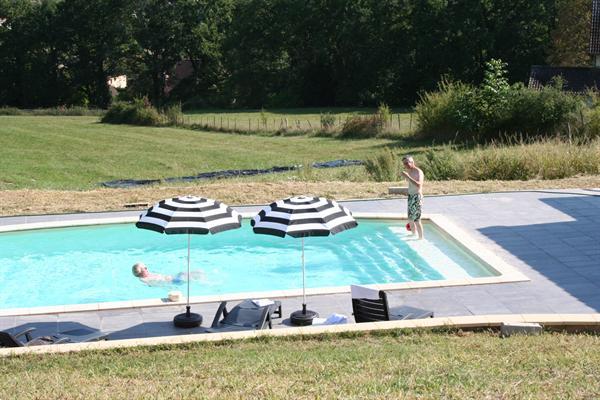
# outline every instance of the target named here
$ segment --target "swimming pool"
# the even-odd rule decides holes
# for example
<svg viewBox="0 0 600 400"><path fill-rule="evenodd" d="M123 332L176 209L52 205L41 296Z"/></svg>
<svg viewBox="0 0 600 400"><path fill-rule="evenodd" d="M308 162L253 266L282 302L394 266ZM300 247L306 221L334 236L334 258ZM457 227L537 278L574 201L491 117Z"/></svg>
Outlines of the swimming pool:
<svg viewBox="0 0 600 400"><path fill-rule="evenodd" d="M131 274L131 266L138 261L146 263L151 271L173 275L185 269L187 252L187 237L183 235L163 235L140 229L130 223L19 231L0 234L0 309L164 298L169 290L178 289L185 293L185 286L147 287ZM335 236L306 238L306 288L337 287L352 284L379 284L470 279L499 276L499 272L480 260L431 222L426 224L427 240L420 242L409 237L404 226L406 221L361 219L358 227ZM214 235L192 235L191 250L192 269L203 269L205 278L191 283L191 297L243 292L258 292L302 288L301 272L300 239L254 235L245 219L242 228Z"/></svg>

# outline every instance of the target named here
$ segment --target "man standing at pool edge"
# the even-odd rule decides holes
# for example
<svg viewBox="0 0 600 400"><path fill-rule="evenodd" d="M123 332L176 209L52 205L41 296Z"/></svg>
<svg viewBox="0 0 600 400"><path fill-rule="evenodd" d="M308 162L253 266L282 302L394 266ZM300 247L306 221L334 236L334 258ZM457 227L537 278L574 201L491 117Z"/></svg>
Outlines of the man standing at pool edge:
<svg viewBox="0 0 600 400"><path fill-rule="evenodd" d="M413 157L409 155L405 155L402 159L402 161L405 171L402 171L402 176L406 178L408 182L408 187L407 191L408 199L408 217L412 234L418 234L419 240L424 238L421 216L423 199L423 194L422 190L424 181L424 175L422 170L416 166Z"/></svg>

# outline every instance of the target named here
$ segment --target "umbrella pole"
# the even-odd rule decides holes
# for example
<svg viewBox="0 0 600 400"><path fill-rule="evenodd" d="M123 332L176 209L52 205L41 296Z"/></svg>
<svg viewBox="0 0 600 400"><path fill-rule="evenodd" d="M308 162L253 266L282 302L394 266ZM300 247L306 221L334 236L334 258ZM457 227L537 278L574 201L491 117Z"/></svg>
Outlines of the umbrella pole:
<svg viewBox="0 0 600 400"><path fill-rule="evenodd" d="M306 314L306 308L305 287L305 266L304 245L304 237L301 238L302 248L302 271L303 291L303 306L302 310L303 314Z"/></svg>
<svg viewBox="0 0 600 400"><path fill-rule="evenodd" d="M189 230L188 233L188 245L187 266L187 295L186 314L189 318L190 314L190 306L189 302L190 290L190 258L191 236L189 232Z"/></svg>
<svg viewBox="0 0 600 400"><path fill-rule="evenodd" d="M301 238L302 248L302 272L303 290L302 295L303 299L302 310L298 310L293 312L290 316L290 320L292 325L301 326L311 325L314 318L320 316L316 312L311 310L307 310L306 300L305 285L305 266L304 243L304 237Z"/></svg>

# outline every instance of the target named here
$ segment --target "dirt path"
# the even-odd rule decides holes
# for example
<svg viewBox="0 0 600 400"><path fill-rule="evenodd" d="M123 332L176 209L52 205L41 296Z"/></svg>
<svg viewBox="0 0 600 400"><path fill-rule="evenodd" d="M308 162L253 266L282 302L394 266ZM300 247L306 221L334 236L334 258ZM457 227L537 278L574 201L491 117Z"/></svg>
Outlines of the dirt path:
<svg viewBox="0 0 600 400"><path fill-rule="evenodd" d="M248 182L223 181L189 186L159 186L130 189L101 189L84 191L36 190L10 190L0 191L0 216L104 211L140 209L158 200L179 195L192 194L219 199L231 205L254 204L264 204L290 195L309 194L331 197L339 200L361 198L388 197L387 187L401 185L398 183L348 182ZM425 194L450 194L537 189L600 188L600 176L584 176L557 180L507 181L447 181L427 182ZM141 202L143 205L128 208L124 205Z"/></svg>

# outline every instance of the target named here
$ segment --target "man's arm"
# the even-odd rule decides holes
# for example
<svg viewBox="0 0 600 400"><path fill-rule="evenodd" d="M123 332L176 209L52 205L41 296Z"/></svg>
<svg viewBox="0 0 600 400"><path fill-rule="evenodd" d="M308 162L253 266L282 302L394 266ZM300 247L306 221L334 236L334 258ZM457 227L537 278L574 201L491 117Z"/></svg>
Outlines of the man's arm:
<svg viewBox="0 0 600 400"><path fill-rule="evenodd" d="M418 172L418 180L416 180L410 176L407 172L403 172L403 175L409 180L419 187L421 187L423 183L424 179L424 175L422 171L420 169Z"/></svg>

